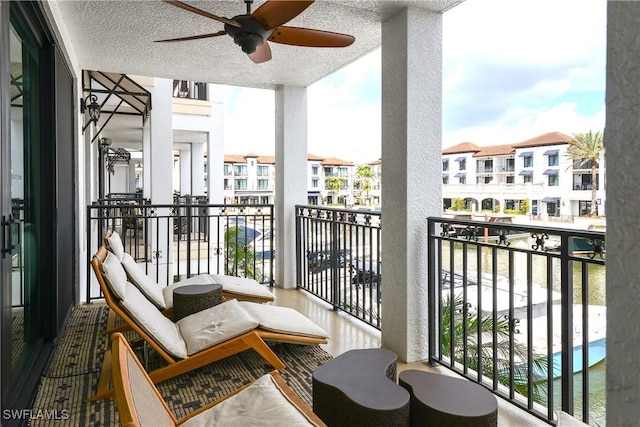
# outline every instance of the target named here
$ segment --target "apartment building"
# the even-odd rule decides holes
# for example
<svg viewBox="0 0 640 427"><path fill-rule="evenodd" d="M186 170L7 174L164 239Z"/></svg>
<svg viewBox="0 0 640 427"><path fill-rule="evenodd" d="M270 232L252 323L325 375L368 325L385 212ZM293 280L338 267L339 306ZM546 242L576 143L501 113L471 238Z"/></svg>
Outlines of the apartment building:
<svg viewBox="0 0 640 427"><path fill-rule="evenodd" d="M224 200L228 203L255 204L274 204L275 176L275 157L252 154L238 155L232 155L226 154L224 158L223 172L224 178ZM326 158L308 153L307 160L307 174L308 204L313 205L353 205L353 163L348 161L333 157Z"/></svg>
<svg viewBox="0 0 640 427"><path fill-rule="evenodd" d="M475 212L490 211L520 210L527 199L527 214L544 218L581 216L589 213L591 208L591 191L593 187L591 168L587 162L579 161L574 162L567 153L571 137L558 132L550 132L518 143L481 147L469 142L462 143L443 150L442 162L443 204L445 209L450 208L455 198L464 199L465 207ZM597 166L597 209L600 216L605 214L605 169L603 157Z"/></svg>

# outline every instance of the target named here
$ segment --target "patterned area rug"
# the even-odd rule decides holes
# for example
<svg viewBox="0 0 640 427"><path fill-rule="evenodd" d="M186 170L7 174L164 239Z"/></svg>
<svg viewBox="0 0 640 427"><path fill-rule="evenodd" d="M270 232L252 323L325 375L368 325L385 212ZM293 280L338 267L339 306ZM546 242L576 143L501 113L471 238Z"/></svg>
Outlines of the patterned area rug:
<svg viewBox="0 0 640 427"><path fill-rule="evenodd" d="M102 363L102 355L98 353L106 348L107 338L98 334L106 328L108 309L102 306L88 305L76 307L54 353L51 364L45 376L41 378L40 388L33 406L34 413L54 413L57 419L31 419L30 426L116 426L120 423L113 399L87 403L85 399L95 393ZM208 403L270 372L273 368L251 349L159 384L158 388L175 416L179 418ZM331 356L318 346L272 343L271 347L287 366L280 371L287 384L311 407L311 395L312 373L318 366L331 360ZM154 364L154 357L152 353L150 363Z"/></svg>

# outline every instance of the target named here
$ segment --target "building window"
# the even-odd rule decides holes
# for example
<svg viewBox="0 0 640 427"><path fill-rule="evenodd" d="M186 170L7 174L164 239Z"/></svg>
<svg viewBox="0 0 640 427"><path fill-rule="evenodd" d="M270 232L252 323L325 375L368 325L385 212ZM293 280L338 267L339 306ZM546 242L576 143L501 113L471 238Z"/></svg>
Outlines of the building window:
<svg viewBox="0 0 640 427"><path fill-rule="evenodd" d="M269 180L265 179L258 179L257 181L257 185L259 190L267 190L269 187Z"/></svg>
<svg viewBox="0 0 640 427"><path fill-rule="evenodd" d="M559 162L559 155L557 154L552 154L548 156L548 165L551 166L558 166Z"/></svg>
<svg viewBox="0 0 640 427"><path fill-rule="evenodd" d="M257 176L268 176L268 166L264 165L261 165L257 167Z"/></svg>
<svg viewBox="0 0 640 427"><path fill-rule="evenodd" d="M548 186L558 186L559 184L559 178L557 174L553 174L555 175L549 175L548 178Z"/></svg>
<svg viewBox="0 0 640 427"><path fill-rule="evenodd" d="M462 184L466 184L466 176L463 176L459 177L459 183Z"/></svg>
<svg viewBox="0 0 640 427"><path fill-rule="evenodd" d="M526 183L532 183L533 181L533 176L531 175L527 175L523 176L523 182Z"/></svg>
<svg viewBox="0 0 640 427"><path fill-rule="evenodd" d="M443 160L443 169L441 170L445 171L449 171L449 160Z"/></svg>
<svg viewBox="0 0 640 427"><path fill-rule="evenodd" d="M313 178L315 179L312 179L312 188L318 188L319 184L319 180L317 178Z"/></svg>
<svg viewBox="0 0 640 427"><path fill-rule="evenodd" d="M227 164L225 164L224 167L224 174L225 176L229 176L232 175L232 170L231 165Z"/></svg>
<svg viewBox="0 0 640 427"><path fill-rule="evenodd" d="M235 165L234 168L234 175L239 176L247 176L247 165Z"/></svg>
<svg viewBox="0 0 640 427"><path fill-rule="evenodd" d="M342 167L340 168L339 169L339 176L344 178L348 177L348 169L346 167Z"/></svg>
<svg viewBox="0 0 640 427"><path fill-rule="evenodd" d="M506 172L513 172L515 169L515 158L510 158L506 159Z"/></svg>
<svg viewBox="0 0 640 427"><path fill-rule="evenodd" d="M460 159L459 162L459 170L463 171L466 170L466 159Z"/></svg>
<svg viewBox="0 0 640 427"><path fill-rule="evenodd" d="M516 181L514 181L514 176L512 175L510 175L506 177L506 183L508 184L512 184Z"/></svg>
<svg viewBox="0 0 640 427"><path fill-rule="evenodd" d="M525 168L532 167L533 167L533 155L528 155L530 156L524 156L523 159L523 165Z"/></svg>
<svg viewBox="0 0 640 427"><path fill-rule="evenodd" d="M443 176L442 181L443 179L443 184L445 185L449 184L449 177L447 176Z"/></svg>
<svg viewBox="0 0 640 427"><path fill-rule="evenodd" d="M312 168L312 175L318 175L318 171L319 169L317 165L313 165Z"/></svg>
<svg viewBox="0 0 640 427"><path fill-rule="evenodd" d="M247 180L245 179L235 179L234 190L246 190L247 188Z"/></svg>

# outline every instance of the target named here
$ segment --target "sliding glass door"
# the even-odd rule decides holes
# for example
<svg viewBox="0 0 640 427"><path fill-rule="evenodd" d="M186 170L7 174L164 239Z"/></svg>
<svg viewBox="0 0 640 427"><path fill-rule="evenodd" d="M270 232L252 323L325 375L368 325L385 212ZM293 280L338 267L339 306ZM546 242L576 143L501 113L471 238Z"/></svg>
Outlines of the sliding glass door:
<svg viewBox="0 0 640 427"><path fill-rule="evenodd" d="M23 377L43 343L41 254L42 218L43 213L41 176L43 159L41 155L42 139L41 112L42 105L40 101L42 80L40 61L40 48L25 26L12 13L10 29L10 166L11 212L5 220L5 229L10 236L5 244L10 241L9 247L5 249L10 257L11 319L11 366L12 388ZM8 362L3 350L3 364Z"/></svg>

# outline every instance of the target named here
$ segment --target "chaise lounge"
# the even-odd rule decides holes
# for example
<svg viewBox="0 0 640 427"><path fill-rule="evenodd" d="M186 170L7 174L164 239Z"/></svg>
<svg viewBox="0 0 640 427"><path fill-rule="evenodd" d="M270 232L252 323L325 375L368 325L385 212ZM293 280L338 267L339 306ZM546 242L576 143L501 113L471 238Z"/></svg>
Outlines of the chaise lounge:
<svg viewBox="0 0 640 427"><path fill-rule="evenodd" d="M284 381L276 371L261 377L254 382L193 412L185 417L177 420L136 357L128 343L121 333L112 334L113 372L116 404L122 426L152 425L157 426L254 425L269 426L296 425L324 426L324 424Z"/></svg>
<svg viewBox="0 0 640 427"><path fill-rule="evenodd" d="M220 284L223 288L223 296L227 299L233 298L245 301L251 301L264 303L274 301L275 297L265 286L252 279L220 274L202 274L185 279L167 286L162 286L143 271L139 264L124 250L124 246L118 233L108 229L103 239L105 247L116 255L125 268L131 282L135 284L159 309L164 310L171 309L173 305L173 290L178 287L196 284Z"/></svg>
<svg viewBox="0 0 640 427"><path fill-rule="evenodd" d="M92 266L108 306L133 330L157 352L168 365L151 371L148 376L155 382L160 382L226 357L252 348L276 369L284 369L284 364L262 339L303 344L321 344L327 342L328 334L303 315L294 310L283 307L266 306L250 302L240 302L234 299L188 316L175 323L170 320L133 285L127 281L127 275L117 257L103 246L93 257ZM106 354L96 395L90 400L96 400L111 396L109 365L110 355Z"/></svg>

